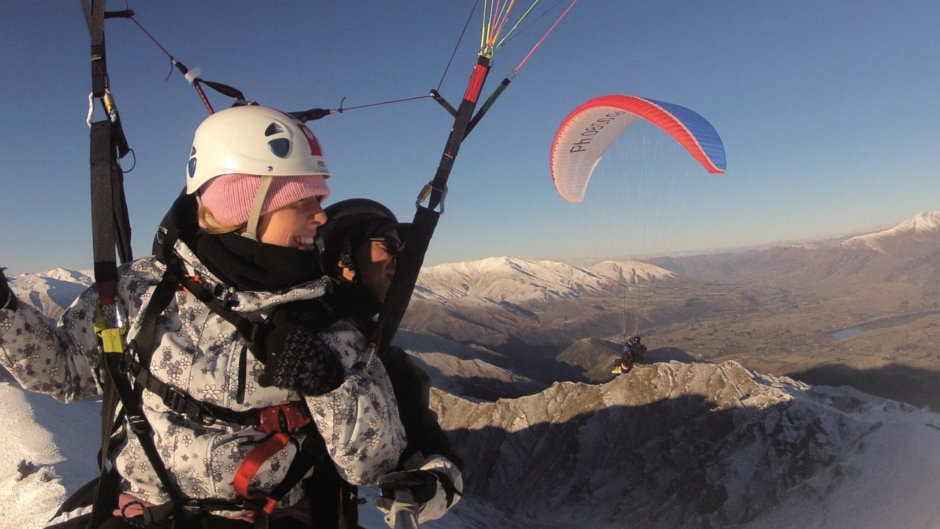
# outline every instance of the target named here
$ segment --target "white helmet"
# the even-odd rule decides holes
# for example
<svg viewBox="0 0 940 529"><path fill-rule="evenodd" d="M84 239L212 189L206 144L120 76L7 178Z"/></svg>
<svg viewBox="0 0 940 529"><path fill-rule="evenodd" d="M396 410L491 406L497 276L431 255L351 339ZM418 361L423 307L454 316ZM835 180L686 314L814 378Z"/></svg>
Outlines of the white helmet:
<svg viewBox="0 0 940 529"><path fill-rule="evenodd" d="M206 118L196 130L186 171L187 179L187 193L194 193L210 180L224 174L240 174L264 176L290 176L319 175L325 178L330 176L319 143L311 131L300 121L287 114L271 108L259 106L237 106L218 111Z"/></svg>

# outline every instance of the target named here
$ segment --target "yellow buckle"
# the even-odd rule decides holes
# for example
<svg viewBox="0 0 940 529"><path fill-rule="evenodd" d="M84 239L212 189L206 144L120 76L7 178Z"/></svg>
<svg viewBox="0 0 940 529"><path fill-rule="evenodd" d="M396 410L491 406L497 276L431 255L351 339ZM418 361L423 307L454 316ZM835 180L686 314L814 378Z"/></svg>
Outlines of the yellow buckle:
<svg viewBox="0 0 940 529"><path fill-rule="evenodd" d="M94 328L96 334L100 339L102 348L105 353L114 353L123 354L125 349L124 337L125 333L125 320L119 298L115 297L115 303L109 309L107 315L105 310L99 302L97 306L97 311Z"/></svg>
<svg viewBox="0 0 940 529"><path fill-rule="evenodd" d="M123 329L111 328L106 329L102 329L97 333L101 341L102 348L105 353L114 353L123 354L124 350L124 333Z"/></svg>

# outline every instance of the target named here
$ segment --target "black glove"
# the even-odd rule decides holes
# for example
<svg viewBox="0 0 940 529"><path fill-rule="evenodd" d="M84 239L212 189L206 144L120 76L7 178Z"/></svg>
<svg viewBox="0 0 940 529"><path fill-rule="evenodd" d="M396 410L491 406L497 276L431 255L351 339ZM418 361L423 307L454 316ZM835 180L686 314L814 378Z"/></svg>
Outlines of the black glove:
<svg viewBox="0 0 940 529"><path fill-rule="evenodd" d="M339 358L316 336L336 319L330 319L329 310L319 299L312 299L288 303L276 308L268 320L269 328L263 344L266 356L265 370L258 382L263 386L274 386L284 389L296 390L306 395L315 396L322 395L339 387L344 380L344 368Z"/></svg>
<svg viewBox="0 0 940 529"><path fill-rule="evenodd" d="M421 523L441 518L456 501L456 496L461 495L442 467L430 469L420 469L392 472L379 478L378 485L382 494L374 500L377 508L385 514L384 520L391 527L416 527Z"/></svg>
<svg viewBox="0 0 940 529"><path fill-rule="evenodd" d="M414 501L419 504L428 502L435 496L440 479L437 473L427 470L407 470L388 473L379 478L378 483L384 499L393 500L397 489L409 489L413 495Z"/></svg>
<svg viewBox="0 0 940 529"><path fill-rule="evenodd" d="M7 309L16 310L18 303L17 298L10 288L6 277L3 272L5 268L0 268L0 309Z"/></svg>

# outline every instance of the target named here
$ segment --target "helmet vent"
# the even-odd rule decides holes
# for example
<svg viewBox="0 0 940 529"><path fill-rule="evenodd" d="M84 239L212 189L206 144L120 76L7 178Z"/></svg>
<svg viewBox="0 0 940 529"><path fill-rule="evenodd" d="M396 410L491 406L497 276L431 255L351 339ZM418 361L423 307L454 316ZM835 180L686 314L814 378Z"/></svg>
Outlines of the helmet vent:
<svg viewBox="0 0 940 529"><path fill-rule="evenodd" d="M284 131L283 127L276 123L269 124L264 133L266 137L281 133L285 132Z"/></svg>
<svg viewBox="0 0 940 529"><path fill-rule="evenodd" d="M286 158L289 153L290 149L290 141L285 138L277 138L268 142L269 147L273 153L280 158Z"/></svg>
<svg viewBox="0 0 940 529"><path fill-rule="evenodd" d="M273 139L268 142L269 147L273 154L274 154L280 158L285 158L288 156L290 149L290 140L282 137ZM265 130L264 135L267 137L285 133L285 129L279 124L275 122L271 122Z"/></svg>

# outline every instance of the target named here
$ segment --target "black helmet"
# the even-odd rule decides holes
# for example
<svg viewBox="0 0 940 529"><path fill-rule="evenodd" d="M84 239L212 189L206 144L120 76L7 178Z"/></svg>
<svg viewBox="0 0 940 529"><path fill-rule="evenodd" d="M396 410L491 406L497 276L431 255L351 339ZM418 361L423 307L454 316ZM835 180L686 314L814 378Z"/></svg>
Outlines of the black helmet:
<svg viewBox="0 0 940 529"><path fill-rule="evenodd" d="M406 241L411 229L411 223L399 223L393 212L381 203L366 198L353 198L331 204L324 210L327 216L327 222L317 230L322 250L324 272L332 277L340 274L336 264L342 262L343 266L355 271L354 249L364 242L371 238L380 236L392 230L397 230L401 240Z"/></svg>

